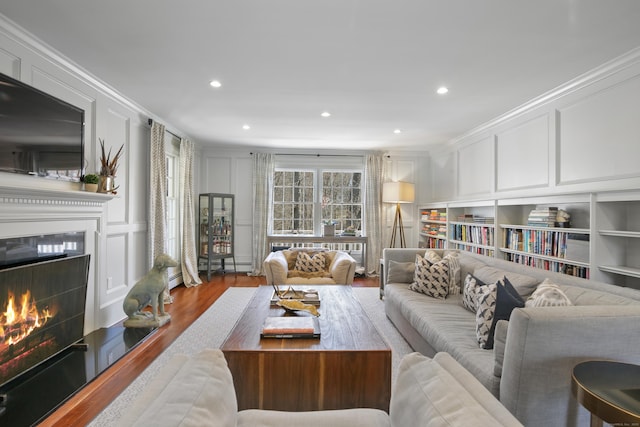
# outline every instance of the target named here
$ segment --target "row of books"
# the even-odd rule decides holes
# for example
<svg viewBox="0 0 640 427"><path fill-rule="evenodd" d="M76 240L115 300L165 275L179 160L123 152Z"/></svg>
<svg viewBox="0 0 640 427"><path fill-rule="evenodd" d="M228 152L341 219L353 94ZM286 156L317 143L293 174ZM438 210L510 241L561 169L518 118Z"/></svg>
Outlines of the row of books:
<svg viewBox="0 0 640 427"><path fill-rule="evenodd" d="M422 211L421 214L421 220L424 221L446 221L447 219L447 215L445 211L440 211L436 209L432 209L434 210L426 211Z"/></svg>
<svg viewBox="0 0 640 427"><path fill-rule="evenodd" d="M446 240L429 237L427 238L421 242L420 247L424 248L437 249L445 249L446 245Z"/></svg>
<svg viewBox="0 0 640 427"><path fill-rule="evenodd" d="M567 237L569 233L565 232L540 230L518 229L506 228L503 233L503 247L508 249L561 258L566 258Z"/></svg>
<svg viewBox="0 0 640 427"><path fill-rule="evenodd" d="M589 268L580 266L577 266L561 262L541 259L534 256L530 256L518 254L505 253L505 260L545 270L569 275L589 279Z"/></svg>
<svg viewBox="0 0 640 427"><path fill-rule="evenodd" d="M450 239L460 241L490 246L494 245L494 227L487 227L458 224L452 224L450 227Z"/></svg>
<svg viewBox="0 0 640 427"><path fill-rule="evenodd" d="M495 219L493 218L495 217L488 217L471 214L461 214L456 217L457 222L471 222L481 224L493 224Z"/></svg>
<svg viewBox="0 0 640 427"><path fill-rule="evenodd" d="M432 236L437 236L443 238L447 237L446 236L446 225L442 224L431 223L427 223L423 225L422 230L423 233Z"/></svg>
<svg viewBox="0 0 640 427"><path fill-rule="evenodd" d="M556 221L558 211L558 207L547 207L545 208L538 208L531 210L528 216L527 225L531 226L544 227L553 227Z"/></svg>
<svg viewBox="0 0 640 427"><path fill-rule="evenodd" d="M487 248L480 247L476 246L471 246L458 243L454 243L454 249L458 249L459 250L477 254L482 255L489 257L493 257L494 255L494 250Z"/></svg>

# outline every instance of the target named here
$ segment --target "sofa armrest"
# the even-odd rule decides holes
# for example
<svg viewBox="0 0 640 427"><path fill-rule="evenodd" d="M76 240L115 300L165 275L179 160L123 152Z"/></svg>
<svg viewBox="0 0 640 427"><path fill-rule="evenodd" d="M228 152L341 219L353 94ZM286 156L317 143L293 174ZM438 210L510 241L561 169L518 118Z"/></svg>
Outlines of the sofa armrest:
<svg viewBox="0 0 640 427"><path fill-rule="evenodd" d="M351 285L353 282L355 273L356 263L355 259L345 252L340 251L336 251L336 253L332 263L329 268L332 277L336 284L342 284Z"/></svg>
<svg viewBox="0 0 640 427"><path fill-rule="evenodd" d="M288 265L287 260L282 251L276 251L270 253L263 262L263 266L266 278L267 285L274 285L272 284L280 285L286 283L288 272Z"/></svg>
<svg viewBox="0 0 640 427"><path fill-rule="evenodd" d="M595 359L608 359L640 364L637 340L630 338L640 336L640 305L634 306L588 306L521 308L512 311L508 326L500 386L500 400L524 425L567 426L585 425L589 419L588 412L577 403L571 392L571 375L573 367L579 362Z"/></svg>
<svg viewBox="0 0 640 427"><path fill-rule="evenodd" d="M396 381L392 393L389 412L392 426L412 426L416 425L445 426L522 426L497 400L483 385L447 353L438 353L432 360L418 353L405 355L400 364Z"/></svg>

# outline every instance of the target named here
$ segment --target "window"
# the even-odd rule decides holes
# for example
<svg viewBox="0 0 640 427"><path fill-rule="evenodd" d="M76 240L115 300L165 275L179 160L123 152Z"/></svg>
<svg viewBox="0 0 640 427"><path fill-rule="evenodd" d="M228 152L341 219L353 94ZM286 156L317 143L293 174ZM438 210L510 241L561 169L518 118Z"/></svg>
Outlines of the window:
<svg viewBox="0 0 640 427"><path fill-rule="evenodd" d="M283 170L275 172L274 178L273 201L273 234L313 234L314 230L314 193L315 171L291 171Z"/></svg>
<svg viewBox="0 0 640 427"><path fill-rule="evenodd" d="M336 221L336 230L343 232L348 231L356 232L355 231L361 229L362 219L361 172L322 172L322 222Z"/></svg>
<svg viewBox="0 0 640 427"><path fill-rule="evenodd" d="M346 170L339 171L316 169L304 170L282 169L276 169L274 176L273 199L272 234L277 235L296 234L321 235L323 222L335 222L337 232L360 230L362 225L362 171Z"/></svg>

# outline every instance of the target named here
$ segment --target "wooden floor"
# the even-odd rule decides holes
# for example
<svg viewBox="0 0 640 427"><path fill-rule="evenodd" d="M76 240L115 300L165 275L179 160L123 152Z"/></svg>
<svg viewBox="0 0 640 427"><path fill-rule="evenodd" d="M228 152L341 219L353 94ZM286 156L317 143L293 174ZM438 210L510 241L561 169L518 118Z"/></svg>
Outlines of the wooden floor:
<svg viewBox="0 0 640 427"><path fill-rule="evenodd" d="M40 426L85 426L115 398L163 351L194 321L230 287L255 287L266 283L265 277L254 277L240 274L214 275L211 281L196 287L188 288L179 286L170 291L174 299L174 303L165 307L171 315L171 321L116 363L74 396L44 421ZM378 278L356 278L353 287L378 287Z"/></svg>

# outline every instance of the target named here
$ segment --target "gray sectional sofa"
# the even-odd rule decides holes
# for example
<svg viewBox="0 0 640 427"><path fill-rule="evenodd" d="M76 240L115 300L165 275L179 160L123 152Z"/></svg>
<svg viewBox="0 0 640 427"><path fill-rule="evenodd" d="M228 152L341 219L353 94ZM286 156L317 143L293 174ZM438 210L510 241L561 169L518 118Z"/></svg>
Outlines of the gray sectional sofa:
<svg viewBox="0 0 640 427"><path fill-rule="evenodd" d="M416 254L424 255L425 249L388 249L383 250L383 283L386 314L414 349L428 356L441 352L447 352L483 384L520 422L529 427L546 426L571 427L589 424L589 414L574 398L571 391L571 373L573 366L584 360L605 359L640 364L640 291L540 270L493 258L483 257L464 252L459 253L461 280L469 273L486 283L492 283L506 276L525 300L546 277L557 284L572 302L573 306L553 307L527 307L514 309L508 322L504 320L497 322L494 348L490 350L480 349L476 339L476 315L462 306L462 294L450 295L445 299L436 299L408 289L408 282L388 282L390 266L397 272L399 267L415 261ZM436 250L441 256L446 252Z"/></svg>

